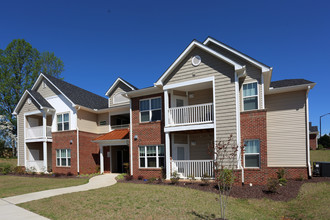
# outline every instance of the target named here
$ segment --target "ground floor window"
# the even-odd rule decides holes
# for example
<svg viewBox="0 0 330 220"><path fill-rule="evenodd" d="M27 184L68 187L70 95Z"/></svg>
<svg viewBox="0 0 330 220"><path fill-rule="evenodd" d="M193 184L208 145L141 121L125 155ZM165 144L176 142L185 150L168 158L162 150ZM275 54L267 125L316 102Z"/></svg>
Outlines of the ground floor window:
<svg viewBox="0 0 330 220"><path fill-rule="evenodd" d="M159 168L164 167L164 145L157 145L155 146L139 146L139 160L140 168Z"/></svg>
<svg viewBox="0 0 330 220"><path fill-rule="evenodd" d="M57 149L56 152L56 166L67 166L65 167L71 166L71 150L69 149Z"/></svg>
<svg viewBox="0 0 330 220"><path fill-rule="evenodd" d="M245 143L245 150L244 155L245 167L252 168L259 168L260 166L260 141L258 140L245 140L244 145Z"/></svg>

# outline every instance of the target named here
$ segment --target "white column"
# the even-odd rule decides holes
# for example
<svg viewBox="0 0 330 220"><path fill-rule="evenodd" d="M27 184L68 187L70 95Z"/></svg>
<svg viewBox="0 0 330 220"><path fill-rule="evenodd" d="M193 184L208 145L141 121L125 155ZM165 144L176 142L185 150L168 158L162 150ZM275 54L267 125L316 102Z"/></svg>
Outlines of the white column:
<svg viewBox="0 0 330 220"><path fill-rule="evenodd" d="M170 141L169 132L166 132L165 135L165 154L166 170L166 179L170 179L171 175L170 164L171 163L170 158Z"/></svg>
<svg viewBox="0 0 330 220"><path fill-rule="evenodd" d="M169 126L168 125L168 119L169 121L168 116L169 102L168 91L166 90L164 90L164 109L165 107L164 111L165 115L164 113L165 117L165 127Z"/></svg>
<svg viewBox="0 0 330 220"><path fill-rule="evenodd" d="M104 164L103 151L103 147L101 144L100 149L100 173L103 174L104 172Z"/></svg>
<svg viewBox="0 0 330 220"><path fill-rule="evenodd" d="M43 171L47 172L48 170L47 149L47 141L45 141L47 137L47 132L46 130L47 126L46 115L46 111L43 111L43 140L44 138L43 145L43 166L45 170Z"/></svg>

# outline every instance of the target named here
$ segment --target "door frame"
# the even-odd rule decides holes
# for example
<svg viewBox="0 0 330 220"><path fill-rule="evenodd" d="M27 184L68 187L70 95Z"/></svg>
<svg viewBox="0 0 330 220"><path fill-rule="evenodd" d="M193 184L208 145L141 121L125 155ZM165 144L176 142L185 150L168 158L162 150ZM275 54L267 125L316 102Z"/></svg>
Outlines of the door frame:
<svg viewBox="0 0 330 220"><path fill-rule="evenodd" d="M190 153L189 138L189 134L185 134L187 135L187 144L176 144L174 140L174 136L176 135L172 134L171 136L172 142L171 140L172 144L172 158L173 160L177 160L177 148L180 147L184 147L184 160L190 160Z"/></svg>

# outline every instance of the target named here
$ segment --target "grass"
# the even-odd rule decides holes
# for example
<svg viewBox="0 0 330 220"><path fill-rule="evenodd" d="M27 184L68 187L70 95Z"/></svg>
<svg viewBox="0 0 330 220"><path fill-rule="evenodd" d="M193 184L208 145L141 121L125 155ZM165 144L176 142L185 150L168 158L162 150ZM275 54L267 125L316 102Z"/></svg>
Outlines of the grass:
<svg viewBox="0 0 330 220"><path fill-rule="evenodd" d="M310 153L311 161L311 165L313 165L313 162L317 161L320 162L318 161L325 162L330 162L330 150L311 150Z"/></svg>
<svg viewBox="0 0 330 220"><path fill-rule="evenodd" d="M15 158L5 159L7 158L0 158L0 167L1 167L7 164L11 165L11 167L13 167L17 166L17 159Z"/></svg>
<svg viewBox="0 0 330 220"><path fill-rule="evenodd" d="M33 192L51 189L71 186L83 184L88 182L88 179L70 178L52 178L30 177L26 177L14 176L2 175L0 178L0 198L6 197L23 194Z"/></svg>
<svg viewBox="0 0 330 220"><path fill-rule="evenodd" d="M21 204L20 206L49 218L54 219L163 219L213 219L219 216L219 207L216 201L217 195L215 194L182 187L149 185L128 183L118 183L113 186L85 192L74 193L30 202ZM226 218L231 219L279 219L283 217L301 219L330 219L330 209L326 208L330 201L330 183L308 183L303 185L297 198L288 202L281 202L264 199L260 200L254 199L238 199L230 198Z"/></svg>

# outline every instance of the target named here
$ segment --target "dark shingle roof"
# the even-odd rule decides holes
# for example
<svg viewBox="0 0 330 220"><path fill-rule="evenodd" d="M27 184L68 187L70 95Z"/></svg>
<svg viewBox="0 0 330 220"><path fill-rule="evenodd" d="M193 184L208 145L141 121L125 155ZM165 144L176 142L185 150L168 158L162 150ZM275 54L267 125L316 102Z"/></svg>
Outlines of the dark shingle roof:
<svg viewBox="0 0 330 220"><path fill-rule="evenodd" d="M52 108L54 107L49 104L51 103L47 103L49 102L43 98L40 93L37 92L32 90L28 90L28 91L36 100L42 107Z"/></svg>
<svg viewBox="0 0 330 220"><path fill-rule="evenodd" d="M138 90L138 88L133 85L125 80L123 78L119 77L120 79L129 85L136 90Z"/></svg>
<svg viewBox="0 0 330 220"><path fill-rule="evenodd" d="M287 87L299 85L308 84L315 83L313 82L308 80L302 79L283 79L285 80L274 81L270 83L270 87L277 88L283 87Z"/></svg>
<svg viewBox="0 0 330 220"><path fill-rule="evenodd" d="M75 104L83 106L92 109L101 109L108 108L108 101L107 99L93 93L61 80L47 74L43 74L62 92Z"/></svg>
<svg viewBox="0 0 330 220"><path fill-rule="evenodd" d="M318 126L312 126L312 124L313 123L309 122L309 131L312 132L318 132Z"/></svg>

